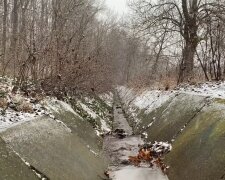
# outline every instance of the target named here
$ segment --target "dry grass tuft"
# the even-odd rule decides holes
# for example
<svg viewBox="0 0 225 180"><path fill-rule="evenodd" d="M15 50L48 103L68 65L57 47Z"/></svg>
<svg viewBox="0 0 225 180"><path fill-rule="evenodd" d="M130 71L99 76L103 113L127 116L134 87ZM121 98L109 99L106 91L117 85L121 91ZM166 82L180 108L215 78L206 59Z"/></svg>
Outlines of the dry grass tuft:
<svg viewBox="0 0 225 180"><path fill-rule="evenodd" d="M7 108L8 104L7 99L5 98L0 98L0 108L5 109Z"/></svg>
<svg viewBox="0 0 225 180"><path fill-rule="evenodd" d="M17 108L18 111L21 111L27 113L33 113L34 111L31 103L25 102L21 103Z"/></svg>

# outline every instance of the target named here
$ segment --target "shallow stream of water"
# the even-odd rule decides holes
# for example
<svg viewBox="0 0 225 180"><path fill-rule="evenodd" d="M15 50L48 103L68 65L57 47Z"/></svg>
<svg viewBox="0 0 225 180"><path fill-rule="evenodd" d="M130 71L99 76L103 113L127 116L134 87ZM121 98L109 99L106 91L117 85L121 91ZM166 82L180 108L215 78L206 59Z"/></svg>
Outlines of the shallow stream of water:
<svg viewBox="0 0 225 180"><path fill-rule="evenodd" d="M111 135L106 136L104 140L104 150L106 155L110 159L111 163L108 169L108 174L109 172L110 179L115 180L168 180L167 176L162 173L161 169L155 166L151 168L148 164L143 164L139 167L134 166L130 164L128 160L130 156L136 156L139 150L139 146L145 144L141 136L131 135L133 134L132 129L129 125L124 115L120 104L118 100L117 100L114 107L114 122L113 127L114 130L118 129L122 129L127 136L123 138L118 137L115 133Z"/></svg>

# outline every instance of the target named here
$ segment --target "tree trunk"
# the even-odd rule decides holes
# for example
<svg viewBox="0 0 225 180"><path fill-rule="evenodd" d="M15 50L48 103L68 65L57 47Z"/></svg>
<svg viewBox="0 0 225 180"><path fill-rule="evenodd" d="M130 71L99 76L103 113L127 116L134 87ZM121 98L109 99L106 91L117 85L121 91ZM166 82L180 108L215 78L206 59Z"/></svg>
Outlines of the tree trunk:
<svg viewBox="0 0 225 180"><path fill-rule="evenodd" d="M12 19L12 30L11 45L11 49L12 57L14 68L13 67L14 71L14 78L16 75L17 62L16 58L17 60L16 54L17 56L17 48L18 32L18 0L14 0L13 2Z"/></svg>
<svg viewBox="0 0 225 180"><path fill-rule="evenodd" d="M5 71L4 73L5 69L5 65L6 51L6 37L7 33L6 35L7 32L6 27L7 29L6 25L7 27L7 17L8 11L7 4L7 0L4 0L4 8L3 23L3 27L2 42L2 72L3 70L2 75L4 75Z"/></svg>
<svg viewBox="0 0 225 180"><path fill-rule="evenodd" d="M183 57L180 69L180 71L178 83L185 82L189 82L191 81L193 77L194 59L195 54L198 43L198 38L197 33L198 27L197 23L198 5L198 1L196 0L189 1L190 5L189 10L187 0L182 0L182 6L185 22L183 35L185 42L185 46L183 50Z"/></svg>
<svg viewBox="0 0 225 180"><path fill-rule="evenodd" d="M183 61L181 65L179 81L179 83L184 82L190 82L192 80L193 76L194 61L195 51L196 53L197 44L195 44L191 42L187 41L183 51Z"/></svg>

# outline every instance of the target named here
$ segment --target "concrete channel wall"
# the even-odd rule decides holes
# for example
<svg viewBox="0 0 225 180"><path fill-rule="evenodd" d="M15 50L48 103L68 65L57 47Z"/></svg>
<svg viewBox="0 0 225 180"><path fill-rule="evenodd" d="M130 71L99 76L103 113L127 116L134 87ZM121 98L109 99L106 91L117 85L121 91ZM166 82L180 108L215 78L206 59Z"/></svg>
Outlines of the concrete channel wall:
<svg viewBox="0 0 225 180"><path fill-rule="evenodd" d="M173 149L165 158L166 163L170 166L168 176L170 180L212 180L225 179L225 100L221 99L214 99L207 97L197 95L185 94L180 93L171 98L156 109L148 113L147 114L143 108L136 111L137 115L140 121L138 125L134 125L136 133L146 132L148 135L147 141L167 141L172 143ZM152 126L148 127L149 123Z"/></svg>
<svg viewBox="0 0 225 180"><path fill-rule="evenodd" d="M41 179L37 174L52 180L97 180L105 178L104 171L107 167L107 163L102 155L102 138L96 135L96 133L90 124L71 111L61 108L60 112L55 110L54 115L63 122L58 122L48 117L44 117L27 122L9 129L0 134L0 180L32 180Z"/></svg>

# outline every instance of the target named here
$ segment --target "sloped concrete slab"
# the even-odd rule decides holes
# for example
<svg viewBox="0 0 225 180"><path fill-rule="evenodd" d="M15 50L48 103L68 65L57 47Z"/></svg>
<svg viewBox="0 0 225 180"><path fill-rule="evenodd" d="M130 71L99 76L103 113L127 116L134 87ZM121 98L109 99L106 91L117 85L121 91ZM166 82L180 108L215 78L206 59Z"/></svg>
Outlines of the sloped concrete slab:
<svg viewBox="0 0 225 180"><path fill-rule="evenodd" d="M68 108L63 104L60 104L60 102L57 104L53 104L53 106L50 106L50 108L53 113L55 117L64 123L71 129L73 134L75 134L84 141L87 145L91 146L93 150L98 151L102 150L102 146L103 142L102 138L96 135L96 133L94 129L88 121L79 117L77 113L75 113L72 109ZM58 108L55 108L55 106L58 106Z"/></svg>
<svg viewBox="0 0 225 180"><path fill-rule="evenodd" d="M31 169L27 166L25 164L11 149L7 147L6 143L0 138L0 179L3 180L37 180L39 179Z"/></svg>
<svg viewBox="0 0 225 180"><path fill-rule="evenodd" d="M203 108L207 101L206 97L191 95L184 94L180 94L171 101L163 111L160 111L156 112L156 117L155 121L150 128L149 127L146 131L148 134L148 140L151 141L171 141L176 134L181 130L186 123L187 123Z"/></svg>
<svg viewBox="0 0 225 180"><path fill-rule="evenodd" d="M172 152L167 155L166 160L167 164L171 167L169 171L169 179L174 180L212 180L225 179L225 107L224 100L220 100L220 101L212 103L209 107L205 107L191 122L173 144L173 148Z"/></svg>
<svg viewBox="0 0 225 180"><path fill-rule="evenodd" d="M46 117L31 121L12 128L8 130L2 134L2 138L22 157L33 166L41 172L51 179L58 180L70 180L74 179L85 180L92 180L104 178L104 168L105 170L104 162L92 148L81 138L77 134L72 131L72 134L64 125Z"/></svg>
<svg viewBox="0 0 225 180"><path fill-rule="evenodd" d="M149 129L148 126L149 126L155 122L155 120L157 120L161 118L162 114L172 101L173 101L174 97L172 98L171 98L166 102L164 103L159 107L148 113L147 114L145 109L144 109L138 112L138 117L140 121L134 129L136 134L141 133L147 129Z"/></svg>

